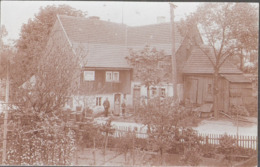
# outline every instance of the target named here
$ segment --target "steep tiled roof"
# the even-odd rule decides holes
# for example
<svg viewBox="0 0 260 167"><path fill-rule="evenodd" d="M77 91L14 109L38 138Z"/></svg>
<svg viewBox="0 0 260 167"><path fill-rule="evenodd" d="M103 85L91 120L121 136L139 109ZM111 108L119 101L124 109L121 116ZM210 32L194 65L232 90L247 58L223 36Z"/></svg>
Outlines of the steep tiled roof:
<svg viewBox="0 0 260 167"><path fill-rule="evenodd" d="M119 45L126 44L130 48L137 49L142 49L145 45L149 45L152 47L156 47L157 50L164 50L166 54L171 55L171 23L165 23L149 25L144 26L132 27L121 24L100 20L98 19L82 18L67 16L60 15L59 17L64 28L71 42L86 43L91 43L100 44L104 43L110 45L114 44ZM176 23L175 32L175 44L176 42L175 50L177 51L183 39L178 30L177 25L179 23Z"/></svg>
<svg viewBox="0 0 260 167"><path fill-rule="evenodd" d="M183 68L183 73L191 73L196 74L200 73L204 74L213 73L214 71L213 67L208 57L199 47L196 47L192 49L191 55L185 64ZM225 61L221 67L219 72L225 74L231 73L230 74L238 73L242 73L237 67L228 61ZM208 53L212 60L214 60L214 55L211 50L208 50Z"/></svg>
<svg viewBox="0 0 260 167"><path fill-rule="evenodd" d="M95 43L102 44L100 43L115 44L120 44L124 43L125 33L125 25L104 21L98 19L84 18L60 15L59 17L62 24L70 40L70 41L74 42L83 43Z"/></svg>
<svg viewBox="0 0 260 167"><path fill-rule="evenodd" d="M156 24L143 26L133 27L129 27L127 30L127 46L135 49L139 49L140 47L144 47L145 45L149 45L158 49L156 50L164 50L166 54L171 55L171 47L172 49L171 41L172 43L171 34L171 24L169 23L163 23L159 24ZM178 22L175 25L175 50L177 51L180 46L182 41L183 41L183 38L179 32L177 26Z"/></svg>
<svg viewBox="0 0 260 167"><path fill-rule="evenodd" d="M126 57L128 53L128 49L123 45L118 45L98 44L92 44L82 43L84 44L77 43L73 43L74 50L78 49L79 50L84 49L84 51L87 55L86 56L87 62L86 66L88 67L99 68L123 68L128 69L133 68L126 62L128 61L124 58Z"/></svg>

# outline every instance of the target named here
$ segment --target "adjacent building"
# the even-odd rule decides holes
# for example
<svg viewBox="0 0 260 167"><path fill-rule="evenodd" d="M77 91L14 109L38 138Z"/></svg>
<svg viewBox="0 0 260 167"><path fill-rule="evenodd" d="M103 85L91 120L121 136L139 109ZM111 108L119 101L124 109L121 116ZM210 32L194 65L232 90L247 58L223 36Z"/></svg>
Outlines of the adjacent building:
<svg viewBox="0 0 260 167"><path fill-rule="evenodd" d="M158 61L158 68L171 67L172 45L172 24L164 22L163 18L159 18L159 22L157 24L133 27L108 21L101 20L97 17L81 18L69 16L57 15L57 21L53 27L50 39L47 46L50 48L52 43L66 43L65 45L71 48L71 57L81 54L85 56L85 60L80 63L81 69L81 74L79 78L80 85L80 89L66 106L74 110L81 110L87 107L97 110L103 110L103 102L107 97L110 102L112 111L120 108L122 100L125 100L127 105L135 105L136 101L139 103L140 99L147 95L147 89L134 75L135 68L131 66L125 57L129 56L129 49L136 50L141 50L146 46L155 47L158 51L163 50L166 58L162 61ZM177 93L180 100L182 101L188 98L192 103L200 105L207 103L212 103L212 80L213 68L209 60L197 46L204 44L197 27L193 27L188 34L181 33L181 25L178 21L174 25L175 35L175 43L177 67ZM228 111L229 106L234 100L234 92L245 87L246 97L251 93L250 81L243 76L242 72L230 63L226 62L220 70L221 75L220 84L221 91L220 96L223 97L219 105L221 110ZM170 72L164 78L160 84L151 87L150 92L150 96L163 96L161 97L173 96L172 76ZM241 96L245 97L244 92Z"/></svg>

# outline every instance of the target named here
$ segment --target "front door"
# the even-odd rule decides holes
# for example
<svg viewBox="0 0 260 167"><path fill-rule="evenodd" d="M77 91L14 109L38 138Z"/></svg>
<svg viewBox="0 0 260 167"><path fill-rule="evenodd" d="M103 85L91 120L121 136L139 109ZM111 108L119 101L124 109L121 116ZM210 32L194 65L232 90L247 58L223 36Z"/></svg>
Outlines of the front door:
<svg viewBox="0 0 260 167"><path fill-rule="evenodd" d="M187 88L188 94L187 94L189 99L191 103L197 103L198 85L198 80L196 79L187 79L187 83L185 84L187 84Z"/></svg>
<svg viewBox="0 0 260 167"><path fill-rule="evenodd" d="M121 98L121 94L115 94L114 97L114 115L118 115L116 116L120 115L120 108Z"/></svg>

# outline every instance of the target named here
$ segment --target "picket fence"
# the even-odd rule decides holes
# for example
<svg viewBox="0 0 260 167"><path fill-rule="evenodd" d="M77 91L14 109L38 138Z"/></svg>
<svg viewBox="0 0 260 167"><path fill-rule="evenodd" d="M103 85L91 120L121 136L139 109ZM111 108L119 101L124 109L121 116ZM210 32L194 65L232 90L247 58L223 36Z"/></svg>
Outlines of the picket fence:
<svg viewBox="0 0 260 167"><path fill-rule="evenodd" d="M227 135L232 138L237 142L233 144L236 145L237 145L242 148L246 148L250 149L257 150L258 147L257 144L258 141L256 136L252 136L232 135ZM200 136L202 140L201 139L200 144L206 144L219 145L220 143L220 139L225 135L223 134L204 134L198 133L198 136ZM124 136L127 132L130 132L134 130L134 128L122 126L114 126L115 130L115 131L112 136L115 137L120 137ZM144 139L148 137L147 133L146 132L144 128L141 133L137 127L135 130L136 137L138 138L142 138Z"/></svg>
<svg viewBox="0 0 260 167"><path fill-rule="evenodd" d="M255 136L249 136L237 135L227 135L236 141L235 142L234 144L237 145L242 148L245 148L257 150L257 143L258 138ZM223 134L198 134L202 139L201 144L208 144L219 145L220 141L220 137L221 138L225 135Z"/></svg>

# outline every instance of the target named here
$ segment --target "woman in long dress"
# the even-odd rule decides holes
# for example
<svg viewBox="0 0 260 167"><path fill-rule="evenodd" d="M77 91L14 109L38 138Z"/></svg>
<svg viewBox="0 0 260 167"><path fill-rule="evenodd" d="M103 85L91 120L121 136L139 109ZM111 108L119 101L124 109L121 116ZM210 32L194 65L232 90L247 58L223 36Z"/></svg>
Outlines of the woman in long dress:
<svg viewBox="0 0 260 167"><path fill-rule="evenodd" d="M114 110L114 115L119 116L120 112L120 103L118 98L117 98L114 104L115 105L114 109L115 111Z"/></svg>

